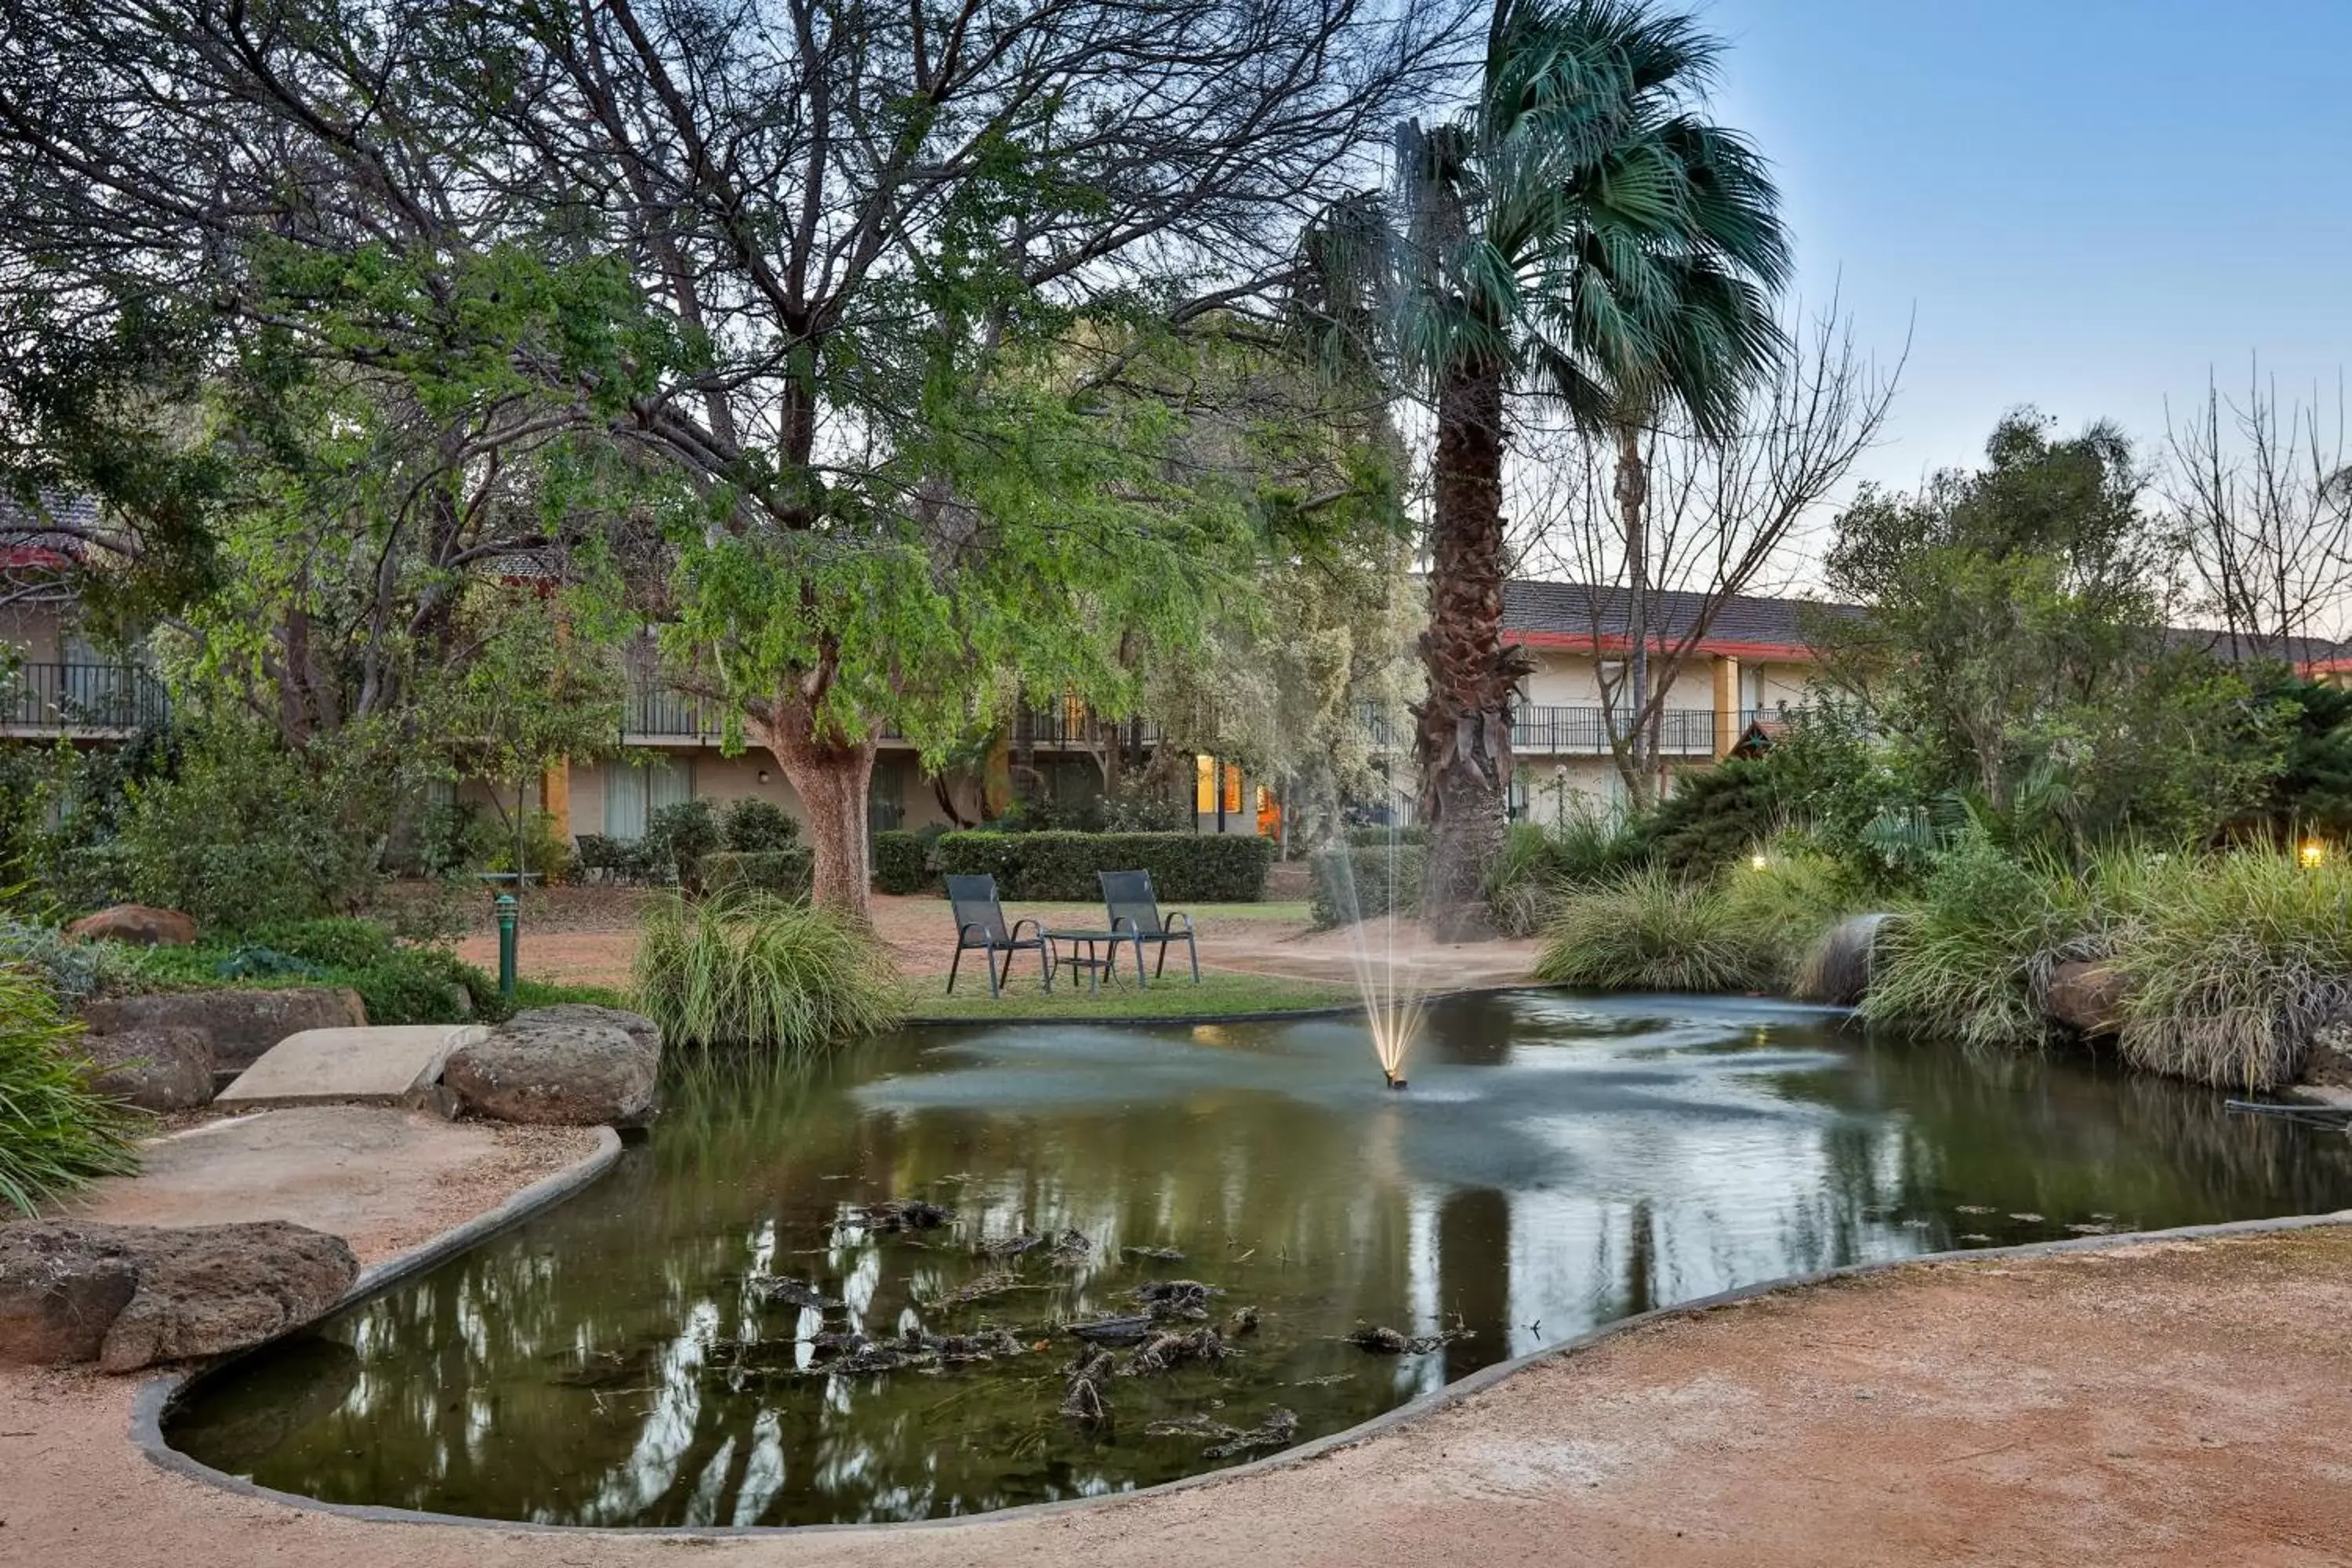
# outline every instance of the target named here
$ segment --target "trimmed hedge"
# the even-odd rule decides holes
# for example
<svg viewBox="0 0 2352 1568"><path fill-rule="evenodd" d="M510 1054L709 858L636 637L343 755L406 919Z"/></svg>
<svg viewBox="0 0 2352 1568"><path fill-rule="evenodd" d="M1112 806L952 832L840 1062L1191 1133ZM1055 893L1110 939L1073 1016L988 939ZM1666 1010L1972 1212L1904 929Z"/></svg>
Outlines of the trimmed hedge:
<svg viewBox="0 0 2352 1568"><path fill-rule="evenodd" d="M992 874L1002 897L1080 902L1100 900L1099 872L1140 869L1150 873L1156 893L1164 903L1256 901L1264 899L1265 879L1276 850L1273 840L1256 836L1171 833L1091 834L1059 832L1002 833L977 831L945 834L937 841L941 871L949 874Z"/></svg>
<svg viewBox="0 0 2352 1568"><path fill-rule="evenodd" d="M1424 870L1425 850L1419 846L1401 846L1392 852L1386 847L1324 851L1312 858L1311 918L1317 928L1330 929L1384 915L1391 909L1391 883L1396 909L1409 911L1417 906Z"/></svg>
<svg viewBox="0 0 2352 1568"><path fill-rule="evenodd" d="M875 835L875 886L882 893L904 895L921 892L930 882L928 847L921 835L909 830L885 830Z"/></svg>
<svg viewBox="0 0 2352 1568"><path fill-rule="evenodd" d="M754 891L771 893L788 900L808 897L813 886L813 850L797 845L792 847L756 851L722 850L705 853L699 858L698 869L702 891L707 896Z"/></svg>

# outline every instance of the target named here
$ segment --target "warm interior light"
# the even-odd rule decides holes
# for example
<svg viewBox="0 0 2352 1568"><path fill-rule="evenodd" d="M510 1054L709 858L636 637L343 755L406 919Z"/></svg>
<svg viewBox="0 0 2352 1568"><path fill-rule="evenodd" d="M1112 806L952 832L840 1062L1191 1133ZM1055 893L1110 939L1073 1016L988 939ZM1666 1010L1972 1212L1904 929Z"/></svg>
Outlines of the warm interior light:
<svg viewBox="0 0 2352 1568"><path fill-rule="evenodd" d="M2326 860L2327 852L2326 845L2319 840L2306 840L2300 847L2299 858L2302 865L2306 868L2316 868Z"/></svg>

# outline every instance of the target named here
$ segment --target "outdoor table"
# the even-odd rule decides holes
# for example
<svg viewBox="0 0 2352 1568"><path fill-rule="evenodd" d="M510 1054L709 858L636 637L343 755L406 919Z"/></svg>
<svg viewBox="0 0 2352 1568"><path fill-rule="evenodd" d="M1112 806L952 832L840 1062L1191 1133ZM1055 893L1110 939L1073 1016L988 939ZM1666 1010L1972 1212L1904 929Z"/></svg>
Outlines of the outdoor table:
<svg viewBox="0 0 2352 1568"><path fill-rule="evenodd" d="M1114 976L1118 945L1135 940L1131 932L1102 929L1048 929L1043 933L1049 944L1049 977L1066 964L1087 973L1090 994L1098 994L1099 981L1104 976ZM1140 942L1135 942L1137 972L1139 984L1148 988ZM1108 950L1097 955L1098 947ZM1084 948L1083 957L1076 950Z"/></svg>

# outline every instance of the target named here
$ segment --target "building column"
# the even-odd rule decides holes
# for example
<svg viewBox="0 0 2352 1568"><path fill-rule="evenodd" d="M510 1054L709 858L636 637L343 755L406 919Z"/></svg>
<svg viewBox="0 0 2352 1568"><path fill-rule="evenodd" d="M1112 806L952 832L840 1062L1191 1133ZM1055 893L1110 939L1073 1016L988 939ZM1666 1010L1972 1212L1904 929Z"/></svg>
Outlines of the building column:
<svg viewBox="0 0 2352 1568"><path fill-rule="evenodd" d="M1713 661L1713 689L1715 718L1714 756L1718 762L1728 756L1738 743L1742 732L1740 700L1740 666L1738 658L1717 656Z"/></svg>
<svg viewBox="0 0 2352 1568"><path fill-rule="evenodd" d="M572 837L572 830L570 792L570 771L568 759L560 759L544 772L541 780L542 809L551 816L553 836L568 842Z"/></svg>

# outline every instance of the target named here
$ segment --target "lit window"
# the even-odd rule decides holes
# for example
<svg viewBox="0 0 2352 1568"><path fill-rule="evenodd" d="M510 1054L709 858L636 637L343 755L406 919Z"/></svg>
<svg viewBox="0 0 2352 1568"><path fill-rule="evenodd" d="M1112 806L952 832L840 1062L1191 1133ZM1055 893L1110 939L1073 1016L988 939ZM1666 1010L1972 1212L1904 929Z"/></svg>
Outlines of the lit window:
<svg viewBox="0 0 2352 1568"><path fill-rule="evenodd" d="M1216 811L1215 759L1206 755L1197 755L1196 760L1196 815L1212 815Z"/></svg>

